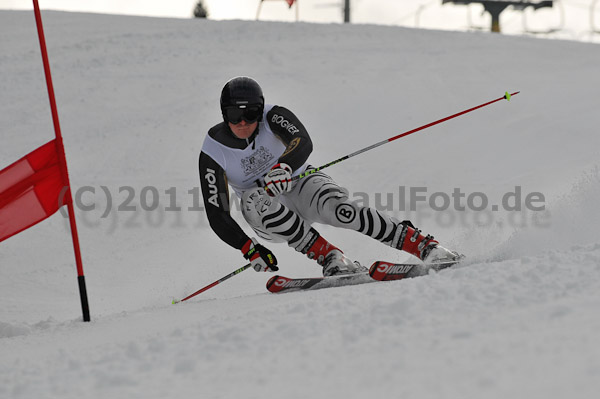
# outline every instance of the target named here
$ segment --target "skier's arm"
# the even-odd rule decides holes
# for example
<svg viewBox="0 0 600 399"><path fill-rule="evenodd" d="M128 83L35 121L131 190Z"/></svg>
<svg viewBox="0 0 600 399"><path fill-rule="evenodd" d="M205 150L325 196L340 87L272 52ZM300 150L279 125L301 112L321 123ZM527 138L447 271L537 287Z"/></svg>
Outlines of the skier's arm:
<svg viewBox="0 0 600 399"><path fill-rule="evenodd" d="M267 113L267 122L274 134L278 136L286 146L286 151L279 157L279 163L283 163L289 165L294 171L302 166L307 160L313 148L312 142L307 130L296 116L289 110L283 107L275 106Z"/></svg>
<svg viewBox="0 0 600 399"><path fill-rule="evenodd" d="M230 215L229 192L226 177L224 171L218 163L205 153L201 151L199 161L199 167L201 187L206 211L210 226L215 233L225 242L236 249L241 250L244 245L250 239Z"/></svg>

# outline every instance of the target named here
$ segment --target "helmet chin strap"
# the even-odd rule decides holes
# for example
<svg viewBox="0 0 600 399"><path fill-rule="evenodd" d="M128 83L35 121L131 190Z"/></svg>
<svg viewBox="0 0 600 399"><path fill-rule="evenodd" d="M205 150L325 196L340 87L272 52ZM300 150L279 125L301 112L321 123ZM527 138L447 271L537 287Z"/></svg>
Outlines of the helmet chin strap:
<svg viewBox="0 0 600 399"><path fill-rule="evenodd" d="M252 141L252 150L255 150L256 148L256 137L258 134L258 125L256 129L253 133L247 140L248 144L250 143L248 142L250 138L254 137L254 139Z"/></svg>

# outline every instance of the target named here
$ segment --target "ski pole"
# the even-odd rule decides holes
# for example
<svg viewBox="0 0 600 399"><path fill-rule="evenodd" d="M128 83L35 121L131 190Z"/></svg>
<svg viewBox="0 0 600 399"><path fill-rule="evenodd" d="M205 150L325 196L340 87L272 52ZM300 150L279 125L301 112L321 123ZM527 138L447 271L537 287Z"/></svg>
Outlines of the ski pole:
<svg viewBox="0 0 600 399"><path fill-rule="evenodd" d="M314 169L311 169L292 178L293 181L301 179L328 167L336 164L355 156L373 149L380 146L417 132L457 117L494 103L504 99L510 101L511 97L519 93L519 91L509 94L507 91L504 96L466 110L457 113L408 131L364 148Z"/></svg>
<svg viewBox="0 0 600 399"><path fill-rule="evenodd" d="M190 295L180 300L173 299L172 304L180 303L189 299L211 288L232 277L238 274L251 267L250 262L242 267L236 270L216 281L204 287Z"/></svg>

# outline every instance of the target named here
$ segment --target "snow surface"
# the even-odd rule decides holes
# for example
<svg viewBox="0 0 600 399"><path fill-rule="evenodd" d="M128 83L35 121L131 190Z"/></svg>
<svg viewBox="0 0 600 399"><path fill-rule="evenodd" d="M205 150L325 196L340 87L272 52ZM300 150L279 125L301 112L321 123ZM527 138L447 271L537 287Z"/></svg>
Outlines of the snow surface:
<svg viewBox="0 0 600 399"><path fill-rule="evenodd" d="M76 212L93 322L82 323L71 243L66 220L59 214L0 244L0 398L7 398L393 398L592 398L600 389L600 226L597 207L600 196L600 148L598 100L600 49L597 45L475 33L457 33L389 27L163 19L43 12L45 27L73 191L86 187L81 203L97 209ZM226 79L241 74L254 76L263 86L268 102L288 106L303 120L316 142L312 162L318 166L368 145L514 91L520 95L428 129L329 168L329 173L372 206L393 195L393 214L406 217L448 246L468 254L465 266L412 280L279 295L267 294L264 285L269 276L249 270L182 304L170 304L244 265L243 257L216 238L201 211L193 210L198 179L197 158L206 131L219 120L218 95ZM2 11L0 48L1 168L54 138L33 15L23 11ZM400 211L400 188L426 188L428 193L483 193L490 199L487 211L437 211L420 202L416 212ZM368 265L376 259L403 261L409 258L359 234L318 226L321 232L350 256ZM544 211L488 211L516 188L543 195ZM318 276L317 265L282 245L272 245L285 276ZM159 192L159 207L151 212L152 198L152 186ZM136 196L126 204L129 190Z"/></svg>

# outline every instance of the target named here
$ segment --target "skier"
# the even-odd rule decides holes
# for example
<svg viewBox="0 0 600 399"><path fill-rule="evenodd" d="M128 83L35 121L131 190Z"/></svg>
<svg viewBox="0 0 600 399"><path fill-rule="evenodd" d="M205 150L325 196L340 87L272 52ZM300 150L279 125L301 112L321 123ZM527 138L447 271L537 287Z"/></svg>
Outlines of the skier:
<svg viewBox="0 0 600 399"><path fill-rule="evenodd" d="M245 220L260 238L273 242L286 242L289 246L315 260L323 267L323 276L329 276L367 271L365 267L347 258L342 251L319 234L311 225L315 222L360 232L394 248L405 251L428 263L458 260L458 254L443 247L431 235L424 235L408 221L401 222L371 208L360 206L349 200L348 191L323 172L315 172L300 180L292 181L292 177L314 168L307 162L313 146L306 128L291 111L281 106L265 104L262 89L256 81L248 77L235 77L227 82L222 90L220 100L223 121L211 128L205 138L199 159L200 180L206 212L211 228L223 241L242 252L256 271L278 271L277 260L273 253L254 238L250 238L230 215L228 185L241 198L242 214Z"/></svg>

